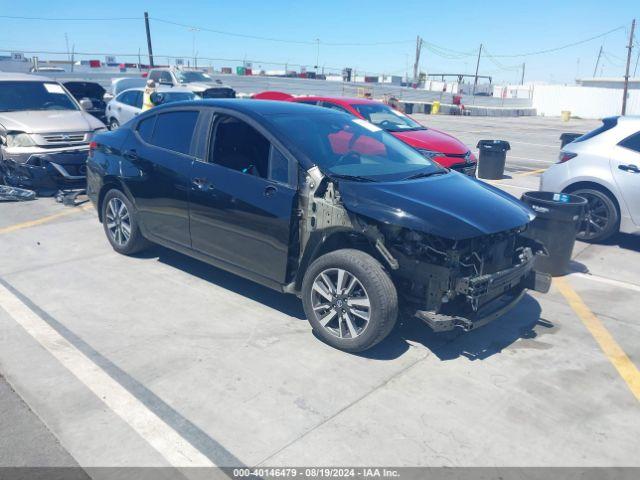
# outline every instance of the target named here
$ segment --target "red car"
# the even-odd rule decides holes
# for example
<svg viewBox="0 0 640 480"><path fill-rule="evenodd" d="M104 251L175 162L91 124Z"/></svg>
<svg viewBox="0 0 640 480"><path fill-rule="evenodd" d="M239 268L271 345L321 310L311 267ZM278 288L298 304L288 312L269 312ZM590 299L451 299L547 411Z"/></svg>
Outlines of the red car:
<svg viewBox="0 0 640 480"><path fill-rule="evenodd" d="M477 160L467 146L455 138L443 132L423 126L404 114L381 102L363 98L328 97L312 96L295 97L282 92L269 91L253 95L253 99L290 101L315 105L338 110L368 121L390 133L405 143L415 148L425 156L448 168L456 170L471 176L475 176Z"/></svg>

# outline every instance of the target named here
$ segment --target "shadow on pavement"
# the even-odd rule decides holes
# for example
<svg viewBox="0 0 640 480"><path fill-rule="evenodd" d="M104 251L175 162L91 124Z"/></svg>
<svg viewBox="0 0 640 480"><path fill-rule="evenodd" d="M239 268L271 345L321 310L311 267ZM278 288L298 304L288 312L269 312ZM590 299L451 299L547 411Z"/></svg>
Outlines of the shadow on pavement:
<svg viewBox="0 0 640 480"><path fill-rule="evenodd" d="M474 331L466 332L458 329L448 332L436 333L416 318L402 317L389 337L380 344L360 355L367 358L386 360L397 358L409 349L411 343L422 345L432 352L441 360L452 360L462 356L470 360L483 360L501 351L521 339L533 340L542 333L553 333L556 329L554 324L541 318L541 307L533 297L526 295L513 310L504 316ZM530 348L545 348L542 344L535 345L529 341Z"/></svg>
<svg viewBox="0 0 640 480"><path fill-rule="evenodd" d="M435 333L417 318L402 316L389 337L371 349L358 355L368 359L389 360L400 357L410 348L410 344L421 344L436 355L441 360L451 360L462 356L472 360L483 360L501 351L521 339L533 339L540 335L540 328L549 329L544 333L553 333L556 328L551 322L540 318L541 308L539 304L533 297L526 295L516 307L506 315L475 331L465 332L459 329L449 332ZM301 301L293 295L283 294L164 247L157 246L139 257L144 258L157 258L161 262L190 274L225 289L246 297L295 318L306 321ZM543 348L538 345L531 348Z"/></svg>
<svg viewBox="0 0 640 480"><path fill-rule="evenodd" d="M160 262L183 271L220 287L256 301L292 317L302 320L306 320L301 301L293 295L281 293L248 280L177 252L160 246L156 246L139 256L142 258L153 258L157 257Z"/></svg>

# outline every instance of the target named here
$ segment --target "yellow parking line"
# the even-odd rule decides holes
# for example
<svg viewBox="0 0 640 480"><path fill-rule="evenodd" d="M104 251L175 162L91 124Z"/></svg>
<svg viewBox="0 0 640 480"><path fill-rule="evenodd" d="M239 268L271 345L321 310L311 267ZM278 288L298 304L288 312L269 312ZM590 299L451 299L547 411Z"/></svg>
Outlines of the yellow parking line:
<svg viewBox="0 0 640 480"><path fill-rule="evenodd" d="M533 175L541 173L542 173L547 169L538 169L536 170L529 171L527 172L519 173L515 173L511 176L516 177L517 175L517 177Z"/></svg>
<svg viewBox="0 0 640 480"><path fill-rule="evenodd" d="M554 284L589 331L611 363L616 369L638 401L640 401L640 372L633 362L629 358L595 314L588 308L582 299L565 278L555 278Z"/></svg>
<svg viewBox="0 0 640 480"><path fill-rule="evenodd" d="M89 204L74 208L69 208L63 211L47 216L43 217L33 220L12 225L5 227L0 228L0 234L7 233L43 224L62 217L67 216L71 214L90 209L93 205Z"/></svg>

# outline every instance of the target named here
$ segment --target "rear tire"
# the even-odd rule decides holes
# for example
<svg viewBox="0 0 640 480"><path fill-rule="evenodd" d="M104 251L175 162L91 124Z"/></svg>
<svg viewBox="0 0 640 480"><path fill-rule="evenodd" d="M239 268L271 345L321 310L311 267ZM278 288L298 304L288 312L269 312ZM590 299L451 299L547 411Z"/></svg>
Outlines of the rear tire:
<svg viewBox="0 0 640 480"><path fill-rule="evenodd" d="M349 352L359 352L369 349L384 339L393 329L398 317L398 302L396 289L390 277L379 262L370 255L362 251L353 249L342 249L325 254L314 261L305 273L302 286L302 297L305 313L315 333L324 341L335 348Z"/></svg>
<svg viewBox="0 0 640 480"><path fill-rule="evenodd" d="M606 193L599 190L588 188L582 188L570 192L586 199L588 203L585 219L579 228L576 238L583 241L596 243L605 241L618 232L620 220L618 209L613 199Z"/></svg>
<svg viewBox="0 0 640 480"><path fill-rule="evenodd" d="M117 119L113 118L112 117L109 121L109 130L112 131L116 130L118 129L120 125Z"/></svg>
<svg viewBox="0 0 640 480"><path fill-rule="evenodd" d="M139 252L149 247L151 243L143 237L140 231L136 212L134 206L122 191L115 189L111 189L105 196L102 205L102 221L104 230L107 237L114 250L119 253L125 255L131 255Z"/></svg>

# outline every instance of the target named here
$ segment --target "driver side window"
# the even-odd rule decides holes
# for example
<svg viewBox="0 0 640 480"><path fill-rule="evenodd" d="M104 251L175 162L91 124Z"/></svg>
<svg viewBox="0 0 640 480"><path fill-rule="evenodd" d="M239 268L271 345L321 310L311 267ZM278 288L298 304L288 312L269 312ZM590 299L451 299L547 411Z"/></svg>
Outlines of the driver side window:
<svg viewBox="0 0 640 480"><path fill-rule="evenodd" d="M290 185L291 170L288 159L260 133L246 122L227 115L220 115L216 121L212 134L209 162L246 174Z"/></svg>

